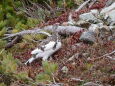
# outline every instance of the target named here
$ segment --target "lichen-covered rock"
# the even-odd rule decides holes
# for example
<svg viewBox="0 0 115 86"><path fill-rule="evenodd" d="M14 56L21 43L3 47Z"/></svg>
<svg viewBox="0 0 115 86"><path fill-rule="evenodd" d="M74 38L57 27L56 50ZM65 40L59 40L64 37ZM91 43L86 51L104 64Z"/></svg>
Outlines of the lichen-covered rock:
<svg viewBox="0 0 115 86"><path fill-rule="evenodd" d="M95 33L91 31L85 31L87 32L83 32L80 38L80 40L84 42L85 43L87 43L92 44L96 42Z"/></svg>
<svg viewBox="0 0 115 86"><path fill-rule="evenodd" d="M108 7L107 7L103 9L102 9L100 13L102 14L106 14L111 11L115 8L115 1L113 4Z"/></svg>
<svg viewBox="0 0 115 86"><path fill-rule="evenodd" d="M98 35L99 33L99 26L101 25L95 24L91 24L89 28L88 29L88 30L93 32Z"/></svg>
<svg viewBox="0 0 115 86"><path fill-rule="evenodd" d="M102 10L100 13L100 15L103 15L105 20L106 19L108 20L106 21L110 24L113 22L115 22L115 1L113 4L108 7L107 7L103 9Z"/></svg>
<svg viewBox="0 0 115 86"><path fill-rule="evenodd" d="M101 21L97 18L98 14L98 11L96 10L91 10L91 12L82 14L79 16L80 20L83 20L95 23L97 23Z"/></svg>

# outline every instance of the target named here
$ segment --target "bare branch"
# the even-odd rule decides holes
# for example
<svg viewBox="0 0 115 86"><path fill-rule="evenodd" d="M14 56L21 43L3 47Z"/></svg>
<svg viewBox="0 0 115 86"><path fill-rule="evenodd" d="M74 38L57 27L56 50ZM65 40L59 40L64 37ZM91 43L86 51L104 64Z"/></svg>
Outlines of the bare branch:
<svg viewBox="0 0 115 86"><path fill-rule="evenodd" d="M50 36L50 34L42 30L48 30L46 31L54 32L54 29L52 25L51 26L47 26L41 29L37 27L32 30L26 30L13 34L7 34L7 37L3 38L4 39L5 39L17 36L17 35L21 35L22 36L26 34L44 34L48 36ZM60 34L68 34L66 35L72 34L76 32L82 31L83 29L84 28L73 26L58 26L58 29L57 27L56 32L58 32Z"/></svg>
<svg viewBox="0 0 115 86"><path fill-rule="evenodd" d="M82 4L81 4L79 8L74 11L76 12L80 10L90 2L92 0L88 0L86 1Z"/></svg>
<svg viewBox="0 0 115 86"><path fill-rule="evenodd" d="M108 53L100 57L101 58L107 56L108 56L115 53L115 50L110 53Z"/></svg>
<svg viewBox="0 0 115 86"><path fill-rule="evenodd" d="M12 34L10 34L6 37L2 39L5 39L13 37L20 35L22 36L26 34L44 34L48 36L50 36L52 35L48 33L44 31L43 31L40 29L36 29L32 30L25 30L18 33Z"/></svg>
<svg viewBox="0 0 115 86"><path fill-rule="evenodd" d="M93 60L98 60L104 58L102 57L106 57L110 59L115 60L115 59L109 56L115 53L115 50L110 53L108 53L98 58L97 58Z"/></svg>

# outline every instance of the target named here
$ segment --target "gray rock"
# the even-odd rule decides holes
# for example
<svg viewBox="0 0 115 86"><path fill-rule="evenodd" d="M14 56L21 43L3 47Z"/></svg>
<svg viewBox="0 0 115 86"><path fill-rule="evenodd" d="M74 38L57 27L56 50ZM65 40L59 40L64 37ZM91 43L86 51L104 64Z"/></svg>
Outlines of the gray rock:
<svg viewBox="0 0 115 86"><path fill-rule="evenodd" d="M99 34L99 30L100 26L99 24L91 24L89 28L87 29L92 32L93 32L98 35Z"/></svg>
<svg viewBox="0 0 115 86"><path fill-rule="evenodd" d="M115 10L113 10L109 12L107 16L108 16L108 19L107 20L110 25L111 23L115 22Z"/></svg>
<svg viewBox="0 0 115 86"><path fill-rule="evenodd" d="M113 4L108 7L105 8L101 10L100 14L106 14L114 9L115 9L115 1Z"/></svg>
<svg viewBox="0 0 115 86"><path fill-rule="evenodd" d="M90 31L85 31L87 32L83 32L80 38L80 40L84 42L85 43L87 43L92 44L96 42L95 33Z"/></svg>
<svg viewBox="0 0 115 86"><path fill-rule="evenodd" d="M115 0L107 0L106 5L106 7L110 6L114 1Z"/></svg>
<svg viewBox="0 0 115 86"><path fill-rule="evenodd" d="M107 7L101 10L103 11L99 12L101 13L99 14L104 16L104 20L105 18L110 25L111 23L115 22L115 1L113 4L108 7Z"/></svg>
<svg viewBox="0 0 115 86"><path fill-rule="evenodd" d="M79 16L80 20L88 21L91 22L96 23L101 21L97 18L95 17L98 15L97 11L93 10L91 12L82 14Z"/></svg>

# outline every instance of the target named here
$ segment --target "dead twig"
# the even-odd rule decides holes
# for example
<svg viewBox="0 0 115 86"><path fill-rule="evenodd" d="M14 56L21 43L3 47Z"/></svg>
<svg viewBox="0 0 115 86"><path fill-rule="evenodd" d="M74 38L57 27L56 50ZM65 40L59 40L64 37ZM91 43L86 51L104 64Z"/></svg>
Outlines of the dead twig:
<svg viewBox="0 0 115 86"><path fill-rule="evenodd" d="M91 0L88 0L86 1L82 4L81 4L79 8L74 11L77 12L87 5Z"/></svg>
<svg viewBox="0 0 115 86"><path fill-rule="evenodd" d="M98 58L97 58L93 60L98 60L104 58L102 57L106 57L110 59L115 60L115 59L110 56L111 55L115 53L115 50L110 53L108 53Z"/></svg>

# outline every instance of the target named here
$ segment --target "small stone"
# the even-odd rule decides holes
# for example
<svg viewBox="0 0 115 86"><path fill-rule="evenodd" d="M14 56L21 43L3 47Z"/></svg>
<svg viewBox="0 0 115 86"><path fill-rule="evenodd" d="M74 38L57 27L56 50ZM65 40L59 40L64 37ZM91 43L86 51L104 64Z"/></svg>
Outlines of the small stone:
<svg viewBox="0 0 115 86"><path fill-rule="evenodd" d="M87 32L83 32L80 38L80 40L84 42L85 43L87 43L92 44L96 42L95 33L90 31L85 31Z"/></svg>
<svg viewBox="0 0 115 86"><path fill-rule="evenodd" d="M85 57L89 57L90 54L88 53L83 53L82 55Z"/></svg>
<svg viewBox="0 0 115 86"><path fill-rule="evenodd" d="M68 69L67 66L65 66L61 69L63 73L68 73Z"/></svg>

